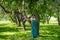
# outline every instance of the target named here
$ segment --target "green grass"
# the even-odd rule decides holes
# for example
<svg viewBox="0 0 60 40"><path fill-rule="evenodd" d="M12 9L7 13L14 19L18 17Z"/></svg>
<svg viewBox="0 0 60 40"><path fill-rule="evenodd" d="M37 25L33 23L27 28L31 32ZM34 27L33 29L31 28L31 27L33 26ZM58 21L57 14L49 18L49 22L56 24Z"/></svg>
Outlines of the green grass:
<svg viewBox="0 0 60 40"><path fill-rule="evenodd" d="M26 23L27 24L26 27L27 30L25 31L22 30L22 26L21 28L17 28L17 25L10 23L1 23L0 26L0 40L60 40L60 26L59 26L56 24L41 24L40 27L39 31L40 30L39 32L40 36L36 38L32 38L31 35L31 26L30 25Z"/></svg>

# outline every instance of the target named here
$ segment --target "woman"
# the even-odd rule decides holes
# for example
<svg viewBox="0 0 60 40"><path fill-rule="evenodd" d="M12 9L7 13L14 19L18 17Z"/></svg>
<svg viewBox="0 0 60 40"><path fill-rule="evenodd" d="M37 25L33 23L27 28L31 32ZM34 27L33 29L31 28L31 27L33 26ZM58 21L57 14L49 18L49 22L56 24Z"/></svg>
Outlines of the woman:
<svg viewBox="0 0 60 40"><path fill-rule="evenodd" d="M31 22L32 27L31 30L32 36L33 38L37 37L37 23L36 16L34 15L32 15Z"/></svg>

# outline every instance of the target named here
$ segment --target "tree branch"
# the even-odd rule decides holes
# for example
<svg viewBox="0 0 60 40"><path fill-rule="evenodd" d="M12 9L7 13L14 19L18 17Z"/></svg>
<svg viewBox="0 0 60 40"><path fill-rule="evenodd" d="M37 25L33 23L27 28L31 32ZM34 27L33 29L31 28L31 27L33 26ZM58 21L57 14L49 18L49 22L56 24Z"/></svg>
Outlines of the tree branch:
<svg viewBox="0 0 60 40"><path fill-rule="evenodd" d="M10 11L6 10L4 6L1 4L0 3L0 7L7 13L12 13Z"/></svg>

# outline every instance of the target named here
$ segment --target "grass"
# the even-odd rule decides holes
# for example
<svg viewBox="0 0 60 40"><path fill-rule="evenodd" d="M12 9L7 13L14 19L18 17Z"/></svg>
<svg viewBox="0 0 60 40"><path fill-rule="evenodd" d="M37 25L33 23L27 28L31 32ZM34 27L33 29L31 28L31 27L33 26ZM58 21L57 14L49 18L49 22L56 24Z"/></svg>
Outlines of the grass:
<svg viewBox="0 0 60 40"><path fill-rule="evenodd" d="M56 23L50 24L41 24L40 27L39 31L40 30L39 32L40 36L36 38L31 38L31 26L28 26L30 25L26 23L27 25L26 26L27 30L25 31L22 30L22 26L21 28L17 28L17 25L16 25L12 23L2 23L4 22L0 23L0 40L60 40L60 25L59 27Z"/></svg>

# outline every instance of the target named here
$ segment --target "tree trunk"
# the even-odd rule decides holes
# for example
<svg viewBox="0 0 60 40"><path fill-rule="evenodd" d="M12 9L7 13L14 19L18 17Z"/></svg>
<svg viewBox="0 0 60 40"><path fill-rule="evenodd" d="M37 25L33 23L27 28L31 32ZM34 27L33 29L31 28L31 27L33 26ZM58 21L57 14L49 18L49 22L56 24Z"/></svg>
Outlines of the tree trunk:
<svg viewBox="0 0 60 40"><path fill-rule="evenodd" d="M37 22L38 27L37 28L37 33L39 37L39 22Z"/></svg>
<svg viewBox="0 0 60 40"><path fill-rule="evenodd" d="M58 25L60 25L60 12L59 14L60 11L58 7L58 14L57 12L58 17L57 21L58 19Z"/></svg>
<svg viewBox="0 0 60 40"><path fill-rule="evenodd" d="M18 27L22 25L20 24L21 22L21 20L18 14L17 16L17 18L18 22L17 20Z"/></svg>
<svg viewBox="0 0 60 40"><path fill-rule="evenodd" d="M38 17L36 17L37 21L37 25L38 27L37 28L37 33L39 37L39 30L40 24L39 26L40 22L40 16L39 15L35 15Z"/></svg>
<svg viewBox="0 0 60 40"><path fill-rule="evenodd" d="M22 21L23 30L25 31L26 30L25 23L27 21Z"/></svg>
<svg viewBox="0 0 60 40"><path fill-rule="evenodd" d="M48 25L49 23L49 21L51 17L47 16L46 22L47 22Z"/></svg>
<svg viewBox="0 0 60 40"><path fill-rule="evenodd" d="M58 16L58 25L60 25L60 18Z"/></svg>

